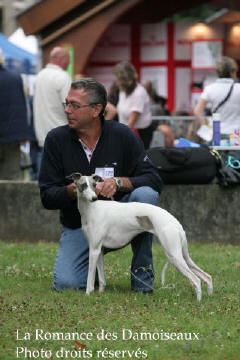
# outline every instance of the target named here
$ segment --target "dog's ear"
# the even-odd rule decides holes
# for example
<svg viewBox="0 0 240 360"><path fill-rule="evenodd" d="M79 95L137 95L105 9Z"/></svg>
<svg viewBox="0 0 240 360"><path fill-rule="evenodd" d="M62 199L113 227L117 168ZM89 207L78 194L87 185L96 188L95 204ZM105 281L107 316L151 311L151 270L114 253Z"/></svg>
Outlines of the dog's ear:
<svg viewBox="0 0 240 360"><path fill-rule="evenodd" d="M79 180L82 175L82 174L77 172L75 173L74 173L68 176L66 176L67 179L71 179L71 180L75 181Z"/></svg>
<svg viewBox="0 0 240 360"><path fill-rule="evenodd" d="M95 182L103 182L104 181L102 177L96 174L93 174L92 177Z"/></svg>

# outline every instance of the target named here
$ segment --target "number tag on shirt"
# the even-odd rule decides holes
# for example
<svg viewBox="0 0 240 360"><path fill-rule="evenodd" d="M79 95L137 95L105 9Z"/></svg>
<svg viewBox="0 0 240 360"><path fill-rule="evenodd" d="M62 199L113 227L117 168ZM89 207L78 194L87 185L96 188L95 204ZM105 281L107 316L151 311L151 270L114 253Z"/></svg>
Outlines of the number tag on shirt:
<svg viewBox="0 0 240 360"><path fill-rule="evenodd" d="M105 167L101 168L96 168L95 170L95 174L101 176L103 178L110 178L114 177L114 168L110 167Z"/></svg>

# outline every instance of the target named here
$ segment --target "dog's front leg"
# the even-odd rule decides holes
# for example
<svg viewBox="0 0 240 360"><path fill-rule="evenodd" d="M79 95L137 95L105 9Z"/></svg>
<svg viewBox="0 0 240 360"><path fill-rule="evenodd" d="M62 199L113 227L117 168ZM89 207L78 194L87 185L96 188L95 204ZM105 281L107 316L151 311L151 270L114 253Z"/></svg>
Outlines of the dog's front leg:
<svg viewBox="0 0 240 360"><path fill-rule="evenodd" d="M86 294L88 295L92 292L94 291L94 286L96 274L96 269L98 260L101 253L101 249L91 249L90 247L89 252L89 265L87 283Z"/></svg>
<svg viewBox="0 0 240 360"><path fill-rule="evenodd" d="M103 292L105 288L106 285L104 273L104 263L103 259L104 255L102 250L101 252L98 259L97 266L98 273L99 285L99 292Z"/></svg>

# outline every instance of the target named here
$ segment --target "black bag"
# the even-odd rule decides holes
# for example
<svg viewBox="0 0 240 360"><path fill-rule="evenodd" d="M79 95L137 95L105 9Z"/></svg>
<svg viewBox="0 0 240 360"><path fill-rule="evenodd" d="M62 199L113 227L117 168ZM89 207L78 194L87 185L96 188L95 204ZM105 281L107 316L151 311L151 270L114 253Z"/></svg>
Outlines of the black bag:
<svg viewBox="0 0 240 360"><path fill-rule="evenodd" d="M169 148L160 147L152 148L147 151L147 153L150 159L157 168L162 179L165 184L206 184L211 182L217 174L218 168L219 167L217 158L205 145L200 147Z"/></svg>
<svg viewBox="0 0 240 360"><path fill-rule="evenodd" d="M239 185L240 185L240 173L236 170L228 166L225 166L220 169L218 174L217 176L219 185L225 188L230 186Z"/></svg>
<svg viewBox="0 0 240 360"><path fill-rule="evenodd" d="M217 175L219 185L225 188L230 186L239 185L240 185L240 151L235 151L237 152L232 152L228 153L222 161L222 166L219 170L218 174Z"/></svg>

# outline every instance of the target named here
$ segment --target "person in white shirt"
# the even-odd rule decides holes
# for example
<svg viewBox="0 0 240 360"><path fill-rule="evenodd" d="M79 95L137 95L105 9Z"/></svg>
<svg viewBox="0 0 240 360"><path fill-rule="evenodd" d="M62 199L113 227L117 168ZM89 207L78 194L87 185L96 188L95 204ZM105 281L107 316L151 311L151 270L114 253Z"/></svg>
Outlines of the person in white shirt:
<svg viewBox="0 0 240 360"><path fill-rule="evenodd" d="M148 148L151 140L152 134L152 129L151 125L152 123L150 105L150 100L149 96L147 92L143 86L137 82L137 76L136 71L133 65L129 63L124 61L116 65L113 71L117 78L117 84L120 90L119 96L119 100L117 105L117 109L119 120L119 122L124 124L133 129L137 129L146 149Z"/></svg>
<svg viewBox="0 0 240 360"><path fill-rule="evenodd" d="M217 111L220 115L221 123L221 134L222 138L229 137L229 134L233 134L235 131L240 129L240 83L234 83L236 76L238 68L237 63L231 58L224 56L217 60L216 65L216 70L218 78L215 82L205 87L204 91L202 93L194 110L194 114L196 118L200 125L206 124L206 120L204 114L204 110L207 104L210 104L213 110L226 98L229 92L232 85L234 84L232 91L228 99L221 105Z"/></svg>
<svg viewBox="0 0 240 360"><path fill-rule="evenodd" d="M64 110L63 104L70 88L72 79L66 71L70 60L68 51L61 47L54 47L50 53L49 62L38 74L36 79L33 103L34 121L34 125L36 136L40 150L38 162L38 169L40 165L42 150L47 133L52 129L59 126L68 124Z"/></svg>

